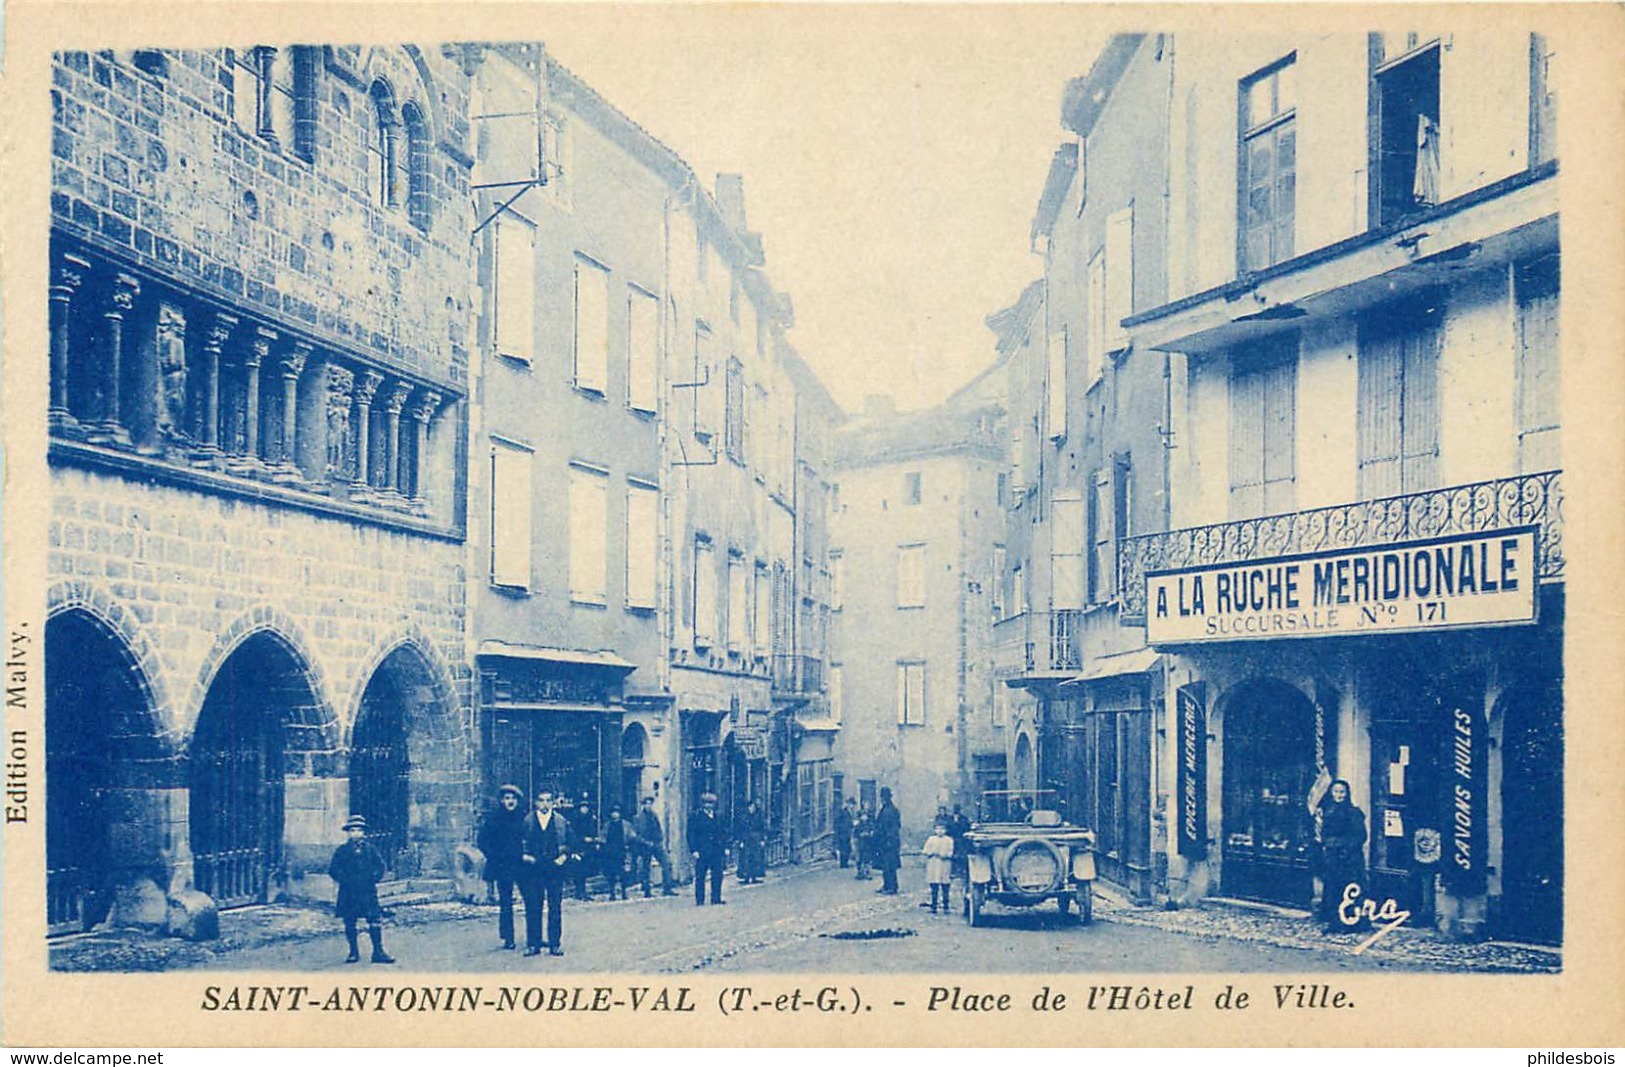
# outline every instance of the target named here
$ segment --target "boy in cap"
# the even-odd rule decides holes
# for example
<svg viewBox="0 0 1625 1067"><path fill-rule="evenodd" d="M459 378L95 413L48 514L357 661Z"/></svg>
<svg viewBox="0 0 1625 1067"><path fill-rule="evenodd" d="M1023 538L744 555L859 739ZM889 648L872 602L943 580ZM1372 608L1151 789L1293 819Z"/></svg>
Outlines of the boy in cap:
<svg viewBox="0 0 1625 1067"><path fill-rule="evenodd" d="M365 839L366 821L362 815L352 815L343 825L348 840L335 850L328 873L337 885L336 914L343 922L349 949L346 964L359 961L357 925L359 919L366 919L372 948L371 962L391 965L396 961L384 951L381 932L381 912L376 889L386 870L384 860L376 848Z"/></svg>

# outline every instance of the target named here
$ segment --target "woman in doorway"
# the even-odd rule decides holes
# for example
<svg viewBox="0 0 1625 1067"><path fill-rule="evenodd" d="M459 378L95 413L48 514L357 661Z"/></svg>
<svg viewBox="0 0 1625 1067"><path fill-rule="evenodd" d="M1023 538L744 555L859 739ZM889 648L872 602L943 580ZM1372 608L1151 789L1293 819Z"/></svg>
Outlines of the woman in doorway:
<svg viewBox="0 0 1625 1067"><path fill-rule="evenodd" d="M1341 778L1333 781L1320 808L1320 872L1323 884L1319 914L1327 932L1345 932L1363 927L1364 923L1344 923L1339 907L1352 888L1354 900L1363 901L1366 872L1365 849L1368 833L1365 813L1352 802L1349 783Z"/></svg>
<svg viewBox="0 0 1625 1067"><path fill-rule="evenodd" d="M761 882L765 876L766 866L765 850L767 834L767 820L754 797L748 803L742 817L740 826L738 878L742 884L753 884Z"/></svg>

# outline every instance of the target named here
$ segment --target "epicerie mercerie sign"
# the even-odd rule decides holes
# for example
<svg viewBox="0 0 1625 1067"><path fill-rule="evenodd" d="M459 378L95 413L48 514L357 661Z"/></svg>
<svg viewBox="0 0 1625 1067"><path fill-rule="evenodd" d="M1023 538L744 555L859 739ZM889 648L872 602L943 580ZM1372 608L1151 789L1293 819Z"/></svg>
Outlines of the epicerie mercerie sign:
<svg viewBox="0 0 1625 1067"><path fill-rule="evenodd" d="M1435 539L1147 573L1147 638L1150 645L1303 637L1365 635L1535 622L1536 557L1535 528L1518 528Z"/></svg>

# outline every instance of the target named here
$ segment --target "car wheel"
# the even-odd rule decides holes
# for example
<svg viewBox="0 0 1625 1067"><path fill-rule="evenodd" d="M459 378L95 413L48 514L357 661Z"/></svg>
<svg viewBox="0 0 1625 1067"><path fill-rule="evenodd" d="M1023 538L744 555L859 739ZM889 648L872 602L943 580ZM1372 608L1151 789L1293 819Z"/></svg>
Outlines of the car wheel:
<svg viewBox="0 0 1625 1067"><path fill-rule="evenodd" d="M981 925L987 890L984 885L973 885L968 893L967 902L967 914L968 922L971 927L977 927Z"/></svg>
<svg viewBox="0 0 1625 1067"><path fill-rule="evenodd" d="M1078 915L1080 923L1086 925L1092 923L1092 883L1085 882L1079 886L1076 892L1078 908Z"/></svg>

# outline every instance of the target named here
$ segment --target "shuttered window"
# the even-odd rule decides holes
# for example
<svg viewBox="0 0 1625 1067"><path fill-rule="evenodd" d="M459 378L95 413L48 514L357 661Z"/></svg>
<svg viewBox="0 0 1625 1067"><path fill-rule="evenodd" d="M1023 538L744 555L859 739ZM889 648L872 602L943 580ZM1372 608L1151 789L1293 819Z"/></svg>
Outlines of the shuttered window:
<svg viewBox="0 0 1625 1067"><path fill-rule="evenodd" d="M532 453L528 449L494 442L491 451L491 584L518 589L529 589L531 582Z"/></svg>
<svg viewBox="0 0 1625 1067"><path fill-rule="evenodd" d="M746 562L730 552L728 563L728 591L727 646L731 653L738 654L745 652L749 640L748 629L751 621L747 598L748 588Z"/></svg>
<svg viewBox="0 0 1625 1067"><path fill-rule="evenodd" d="M926 722L925 691L925 663L899 663L898 668L898 723L904 725L922 725Z"/></svg>
<svg viewBox="0 0 1625 1067"><path fill-rule="evenodd" d="M1133 205L1112 214L1107 220L1105 251L1106 261L1104 343L1106 351L1116 351L1126 348L1129 342L1129 335L1121 322L1133 313L1133 236L1134 220Z"/></svg>
<svg viewBox="0 0 1625 1067"><path fill-rule="evenodd" d="M753 605L753 626L752 631L754 656L759 659L766 658L770 651L772 626L770 613L771 603L771 591L769 570L764 562L757 561L754 568L754 582L752 591Z"/></svg>
<svg viewBox="0 0 1625 1067"><path fill-rule="evenodd" d="M575 268L575 384L578 388L602 394L607 391L609 297L608 292L609 275L606 270L587 260L578 257Z"/></svg>
<svg viewBox="0 0 1625 1067"><path fill-rule="evenodd" d="M707 539L697 537L694 546L694 643L697 648L703 649L710 648L714 643L718 610L718 580L712 543Z"/></svg>
<svg viewBox="0 0 1625 1067"><path fill-rule="evenodd" d="M604 471L572 466L570 470L569 500L569 578L571 599L582 603L603 604L607 602L606 582L607 572L607 477Z"/></svg>
<svg viewBox="0 0 1625 1067"><path fill-rule="evenodd" d="M1102 376L1108 335L1107 322L1107 263L1104 249L1099 249L1088 265L1085 296L1087 313L1086 344L1083 358L1084 378L1081 388L1087 392Z"/></svg>
<svg viewBox="0 0 1625 1067"><path fill-rule="evenodd" d="M1242 350L1233 356L1230 386L1230 517L1245 518L1291 511L1294 505L1295 460L1296 356L1297 340L1293 337L1288 355L1277 351Z"/></svg>
<svg viewBox="0 0 1625 1067"><path fill-rule="evenodd" d="M1085 552L1086 537L1085 500L1074 493L1057 494L1052 500L1051 515L1052 610L1076 610L1084 607L1086 598Z"/></svg>
<svg viewBox="0 0 1625 1067"><path fill-rule="evenodd" d="M1441 330L1435 312L1412 316L1389 312L1378 314L1361 323L1359 343L1358 412L1359 494L1364 500L1414 493L1438 486L1439 421L1438 370Z"/></svg>
<svg viewBox="0 0 1625 1067"><path fill-rule="evenodd" d="M495 344L499 355L529 363L532 358L535 327L535 229L529 222L511 214L501 216L495 227L496 262L494 299L495 309Z"/></svg>
<svg viewBox="0 0 1625 1067"><path fill-rule="evenodd" d="M626 606L631 609L651 610L656 608L658 557L657 537L659 493L656 487L630 483L627 490L626 573Z"/></svg>
<svg viewBox="0 0 1625 1067"><path fill-rule="evenodd" d="M1519 267L1515 274L1517 342L1517 385L1516 410L1520 470L1527 472L1554 470L1562 466L1559 445L1560 411L1559 265L1556 254Z"/></svg>
<svg viewBox="0 0 1625 1067"><path fill-rule="evenodd" d="M922 544L902 545L898 548L897 582L897 608L919 608L925 606L926 590L926 546Z"/></svg>
<svg viewBox="0 0 1625 1067"><path fill-rule="evenodd" d="M1049 438L1057 440L1065 438L1067 434L1067 370L1069 353L1068 326L1061 324L1048 335L1048 361L1046 385L1048 432Z"/></svg>
<svg viewBox="0 0 1625 1067"><path fill-rule="evenodd" d="M644 291L633 288L628 290L628 403L634 409L651 413L657 411L657 378L659 362L659 321L660 307L657 299Z"/></svg>

